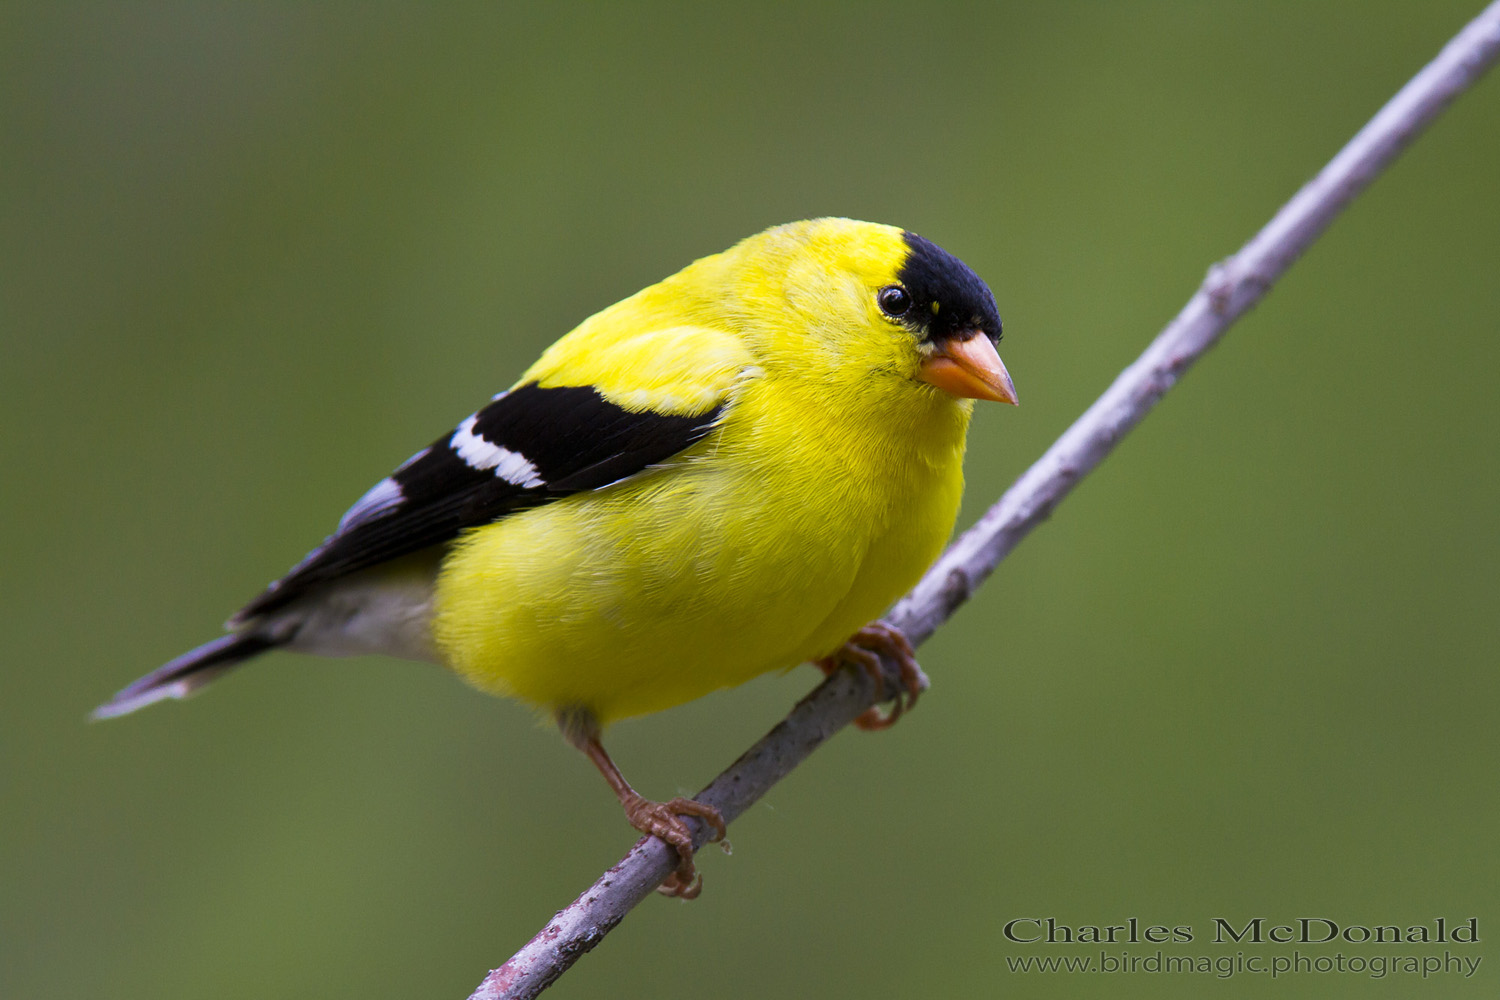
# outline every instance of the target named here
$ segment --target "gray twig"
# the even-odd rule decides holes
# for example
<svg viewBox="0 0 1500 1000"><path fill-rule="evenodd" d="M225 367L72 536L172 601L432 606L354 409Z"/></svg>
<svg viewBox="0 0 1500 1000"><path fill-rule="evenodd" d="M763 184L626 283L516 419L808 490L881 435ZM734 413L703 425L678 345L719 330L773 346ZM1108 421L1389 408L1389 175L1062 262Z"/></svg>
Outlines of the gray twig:
<svg viewBox="0 0 1500 1000"><path fill-rule="evenodd" d="M1239 316L1250 310L1343 209L1458 95L1471 86L1500 56L1500 0L1495 0L1387 103L1371 121L1236 254L1211 268L1201 288L1145 351L972 528L963 534L887 617L916 644L930 637L994 570L1001 560L1092 470ZM677 863L671 848L647 836L503 965L490 973L469 1000L535 997L595 945L670 873ZM821 684L782 721L698 795L731 822L831 736L877 700L873 682L849 671L838 671ZM695 845L702 846L706 832L699 823L695 825ZM890 690L896 690L894 665L886 662Z"/></svg>

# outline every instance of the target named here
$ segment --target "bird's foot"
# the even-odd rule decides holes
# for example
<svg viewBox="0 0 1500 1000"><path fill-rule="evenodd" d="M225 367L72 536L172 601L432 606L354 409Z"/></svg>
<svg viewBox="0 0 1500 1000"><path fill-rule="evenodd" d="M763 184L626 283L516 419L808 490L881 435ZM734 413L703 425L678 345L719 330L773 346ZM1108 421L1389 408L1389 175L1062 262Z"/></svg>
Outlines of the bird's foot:
<svg viewBox="0 0 1500 1000"><path fill-rule="evenodd" d="M881 654L898 663L902 690L896 696L889 712L882 712L878 706L873 706L854 720L854 725L861 730L876 731L889 728L907 711L914 707L921 691L925 689L925 679L916 660L911 644L900 630L882 621L876 621L862 628L834 654L816 661L815 665L827 675L846 665L860 669L874 681L878 699L883 699L887 687L881 665Z"/></svg>
<svg viewBox="0 0 1500 1000"><path fill-rule="evenodd" d="M688 798L678 797L666 802L655 802L635 794L630 799L622 801L628 821L640 832L658 837L675 849L679 857L679 866L656 890L667 896L693 900L701 892L702 880L694 865L691 831L681 817L690 816L700 818L714 830L711 841L723 841L727 831L725 823L719 811L713 807Z"/></svg>

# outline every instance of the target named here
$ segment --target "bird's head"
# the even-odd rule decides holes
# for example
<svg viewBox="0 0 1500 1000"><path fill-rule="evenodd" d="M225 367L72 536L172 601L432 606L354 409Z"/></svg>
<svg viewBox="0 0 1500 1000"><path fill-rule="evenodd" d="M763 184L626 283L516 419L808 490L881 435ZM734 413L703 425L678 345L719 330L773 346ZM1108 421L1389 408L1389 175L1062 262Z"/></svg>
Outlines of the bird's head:
<svg viewBox="0 0 1500 1000"><path fill-rule="evenodd" d="M799 364L825 364L832 371L888 374L925 383L956 397L1017 403L1014 385L996 350L1003 328L989 287L962 261L921 236L892 227L844 219L819 219L780 226L750 238L723 256L741 275L740 290L752 315L787 318L768 331L779 353Z"/></svg>

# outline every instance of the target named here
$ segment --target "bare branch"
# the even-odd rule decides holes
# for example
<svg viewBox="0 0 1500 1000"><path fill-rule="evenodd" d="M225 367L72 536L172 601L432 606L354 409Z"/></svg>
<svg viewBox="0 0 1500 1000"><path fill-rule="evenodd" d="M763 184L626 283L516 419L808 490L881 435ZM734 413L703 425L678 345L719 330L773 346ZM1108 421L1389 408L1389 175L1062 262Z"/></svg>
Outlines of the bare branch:
<svg viewBox="0 0 1500 1000"><path fill-rule="evenodd" d="M960 537L888 616L916 645L926 639L962 605L999 563L1115 446L1237 318L1249 310L1334 219L1453 99L1473 84L1500 56L1500 0L1495 0L1442 50L1238 253L1212 268L1200 289L1150 346L969 531ZM656 838L645 838L498 970L493 970L469 1000L535 997L597 943L670 873L676 863L672 850ZM732 821L819 746L876 701L873 683L849 671L838 671L818 687L781 722L696 797ZM886 663L890 690L896 690L894 665ZM695 845L702 845L706 831L695 822Z"/></svg>

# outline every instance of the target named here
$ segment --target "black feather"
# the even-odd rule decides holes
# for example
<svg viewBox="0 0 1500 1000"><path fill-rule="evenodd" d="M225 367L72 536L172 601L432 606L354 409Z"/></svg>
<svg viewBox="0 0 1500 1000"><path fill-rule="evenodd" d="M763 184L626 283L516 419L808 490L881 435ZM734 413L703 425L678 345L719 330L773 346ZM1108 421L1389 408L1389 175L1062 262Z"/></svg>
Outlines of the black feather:
<svg viewBox="0 0 1500 1000"><path fill-rule="evenodd" d="M924 341L935 342L980 331L997 345L1001 339L1002 325L992 293L986 284L963 262L929 240L908 231L902 234L909 252L898 273L898 279L915 300L910 313L910 324L920 331Z"/></svg>
<svg viewBox="0 0 1500 1000"><path fill-rule="evenodd" d="M513 483L489 468L477 468L460 457L451 433L417 455L390 477L400 489L399 499L375 511L355 517L234 617L241 623L286 606L315 586L455 538L464 529L491 523L511 513L582 492L602 488L666 460L707 435L721 415L722 406L697 415L677 416L651 411L630 411L610 402L592 387L543 387L529 383L499 397L476 414L470 433L525 459L536 469L535 485Z"/></svg>
<svg viewBox="0 0 1500 1000"><path fill-rule="evenodd" d="M110 718L130 713L141 707L167 697L183 697L245 660L281 645L284 639L274 635L251 632L225 635L185 653L132 683L120 691L108 702L94 710L93 717L97 719Z"/></svg>

